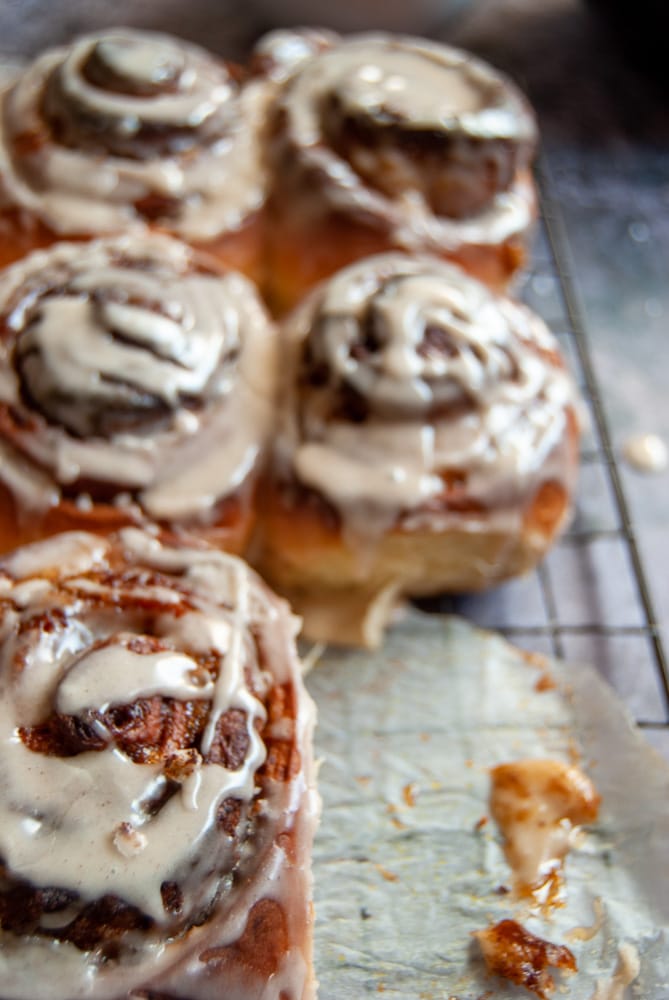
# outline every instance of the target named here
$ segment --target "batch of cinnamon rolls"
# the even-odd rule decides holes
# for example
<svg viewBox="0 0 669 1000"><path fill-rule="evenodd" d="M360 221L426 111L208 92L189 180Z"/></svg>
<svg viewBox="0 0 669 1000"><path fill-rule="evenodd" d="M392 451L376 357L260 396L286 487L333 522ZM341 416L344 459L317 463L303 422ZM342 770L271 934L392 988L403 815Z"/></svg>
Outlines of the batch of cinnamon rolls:
<svg viewBox="0 0 669 1000"><path fill-rule="evenodd" d="M490 67L458 50L418 39L377 34L343 37L317 30L273 33L260 41L244 69L178 39L117 29L41 54L5 87L0 106L0 599L3 640L0 655L0 996L4 1000L214 1000L310 1000L314 995L309 855L318 809L311 745L314 711L301 679L294 638L377 645L397 601L408 596L479 590L535 566L566 522L578 463L578 400L555 339L539 318L505 292L524 262L536 209L531 166L537 136L532 112L517 88Z"/></svg>

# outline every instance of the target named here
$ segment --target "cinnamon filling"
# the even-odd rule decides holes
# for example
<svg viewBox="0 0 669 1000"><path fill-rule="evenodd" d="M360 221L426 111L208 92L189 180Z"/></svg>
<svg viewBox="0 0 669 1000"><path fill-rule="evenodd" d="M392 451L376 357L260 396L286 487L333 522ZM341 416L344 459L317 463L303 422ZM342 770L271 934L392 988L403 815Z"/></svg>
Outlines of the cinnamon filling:
<svg viewBox="0 0 669 1000"><path fill-rule="evenodd" d="M483 211L492 203L496 195L511 188L518 166L515 148L510 140L493 140L452 134L447 128L416 128L409 122L394 121L391 113L381 111L376 118L348 112L337 94L331 94L325 99L322 112L324 135L338 156L347 161L364 181L390 198L409 192L418 192L435 215L462 220Z"/></svg>

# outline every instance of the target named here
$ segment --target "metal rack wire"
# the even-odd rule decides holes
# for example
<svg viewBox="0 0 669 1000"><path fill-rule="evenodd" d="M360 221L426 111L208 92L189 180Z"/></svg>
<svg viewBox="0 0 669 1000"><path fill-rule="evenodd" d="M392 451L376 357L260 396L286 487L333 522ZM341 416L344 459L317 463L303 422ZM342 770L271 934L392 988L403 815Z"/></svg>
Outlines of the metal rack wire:
<svg viewBox="0 0 669 1000"><path fill-rule="evenodd" d="M548 164L542 161L538 172L541 206L537 250L522 295L550 324L567 355L592 417L583 445L581 483L572 529L531 577L502 586L488 595L439 601L439 610L456 611L483 625L499 629L521 645L562 658L591 661L616 688L640 726L649 729L669 729L669 667L653 600L623 486L591 353L563 218Z"/></svg>
<svg viewBox="0 0 669 1000"><path fill-rule="evenodd" d="M570 251L559 206L552 194L552 185L549 169L545 163L541 165L540 180L542 199L542 216L560 286L562 300L576 347L584 384L593 412L601 456L615 500L620 523L617 535L623 539L626 546L637 592L643 610L644 622L633 632L647 637L651 646L664 700L665 714L669 714L669 666L649 585L626 499L594 368L588 347L582 308L576 286L571 277L572 271ZM560 637L561 625L555 620L554 627L555 654L562 655ZM589 625L590 631L598 632L605 628L599 622ZM544 586L551 586L546 578ZM642 725L646 720L638 720Z"/></svg>

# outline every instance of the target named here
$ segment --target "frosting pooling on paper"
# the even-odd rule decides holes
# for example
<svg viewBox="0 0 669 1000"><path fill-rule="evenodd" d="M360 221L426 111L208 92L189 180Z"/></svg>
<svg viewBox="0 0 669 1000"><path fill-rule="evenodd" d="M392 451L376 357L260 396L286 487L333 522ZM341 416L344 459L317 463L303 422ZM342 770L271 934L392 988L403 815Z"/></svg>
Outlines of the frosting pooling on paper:
<svg viewBox="0 0 669 1000"><path fill-rule="evenodd" d="M295 346L298 370L285 431L278 456L304 486L317 490L346 517L358 507L384 513L390 520L436 503L456 511L464 498L472 512L515 505L552 474L551 461L564 444L568 413L575 401L575 389L558 356L557 344L542 322L524 307L490 293L483 285L442 261L387 254L351 266L320 287L288 323L289 335Z"/></svg>
<svg viewBox="0 0 669 1000"><path fill-rule="evenodd" d="M274 334L253 286L239 274L215 272L182 243L156 236L104 240L89 244L61 244L12 266L0 279L0 303L5 333L0 349L0 402L12 424L3 444L2 480L33 510L45 510L79 482L91 483L113 495L128 492L152 518L206 517L216 503L236 490L255 466L263 448L273 404Z"/></svg>
<svg viewBox="0 0 669 1000"><path fill-rule="evenodd" d="M505 855L513 873L516 890L520 896L531 896L539 903L559 903L562 885L561 868L568 853L578 840L582 825L594 823L598 814L600 798L589 777L579 768L551 758L530 758L497 765L491 772L490 810L503 836Z"/></svg>
<svg viewBox="0 0 669 1000"><path fill-rule="evenodd" d="M106 233L154 219L165 228L188 239L205 240L237 228L264 201L264 180L259 141L269 89L260 82L240 87L223 64L200 48L169 36L127 29L85 36L68 47L50 50L30 64L3 96L0 130L0 176L7 204L28 209L59 234Z"/></svg>

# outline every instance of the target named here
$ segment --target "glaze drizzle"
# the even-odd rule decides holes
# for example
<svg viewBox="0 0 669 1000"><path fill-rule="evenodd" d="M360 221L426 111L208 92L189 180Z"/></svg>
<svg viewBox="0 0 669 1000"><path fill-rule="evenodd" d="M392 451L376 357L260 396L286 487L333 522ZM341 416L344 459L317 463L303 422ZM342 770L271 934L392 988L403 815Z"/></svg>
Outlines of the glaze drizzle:
<svg viewBox="0 0 669 1000"><path fill-rule="evenodd" d="M493 244L525 229L532 216L532 195L525 175L536 141L535 121L523 97L511 83L482 62L458 50L413 38L376 34L354 36L312 49L310 58L298 46L288 47L286 32L280 32L277 44L261 43L262 53L274 56L279 65L292 59L294 68L279 102L279 122L274 149L281 170L302 185L306 174L333 207L383 218L399 246L415 248L456 248L463 243Z"/></svg>
<svg viewBox="0 0 669 1000"><path fill-rule="evenodd" d="M206 240L237 227L263 203L265 184L260 152L260 137L269 90L263 83L237 84L224 64L202 49L169 36L134 30L117 30L84 36L67 47L49 50L31 63L3 95L0 122L0 174L7 204L27 208L58 234L101 234L153 221L185 239Z"/></svg>
<svg viewBox="0 0 669 1000"><path fill-rule="evenodd" d="M553 459L557 469L569 413L576 400L574 387L561 362L556 343L542 322L522 306L492 294L482 285L448 264L430 258L388 254L365 260L341 271L286 322L296 356L295 384L287 389L286 426L279 448L279 465L305 487L319 491L347 520L361 511L374 511L383 519L431 511L434 501L455 513L464 498L473 514L496 508L510 509L553 473Z"/></svg>
<svg viewBox="0 0 669 1000"><path fill-rule="evenodd" d="M31 886L42 893L42 912L15 927L3 925L3 997L21 1000L37 995L60 1000L73 997L118 998L147 987L174 995L194 995L213 976L206 955L238 940L256 903L282 913L296 955L285 946L287 967L277 980L306 997L308 932L298 930L305 919L307 858L300 855L287 866L280 836L293 839L295 852L307 850L316 813L308 744L314 713L301 685L293 643L295 625L287 610L241 560L212 549L173 544L132 527L109 539L74 532L20 549L0 562L0 619L3 641L0 663L0 856L3 866L2 894ZM175 718L165 743L148 739L147 713L156 704ZM135 922L122 934L108 917L109 899L131 908ZM259 987L250 969L229 996L255 995ZM276 764L280 747L290 747L304 770ZM100 921L104 933L90 944L80 930L85 920L88 938ZM63 748L58 735L66 724L70 742ZM265 981L268 998L280 995Z"/></svg>
<svg viewBox="0 0 669 1000"><path fill-rule="evenodd" d="M1 477L31 511L45 510L63 495L76 496L81 487L112 500L125 492L152 518L211 517L216 504L238 488L255 466L263 450L273 404L274 334L253 286L239 274L218 272L184 245L165 237L104 239L90 244L61 244L31 256L6 271L0 280L1 341L0 346L0 410L3 426Z"/></svg>

